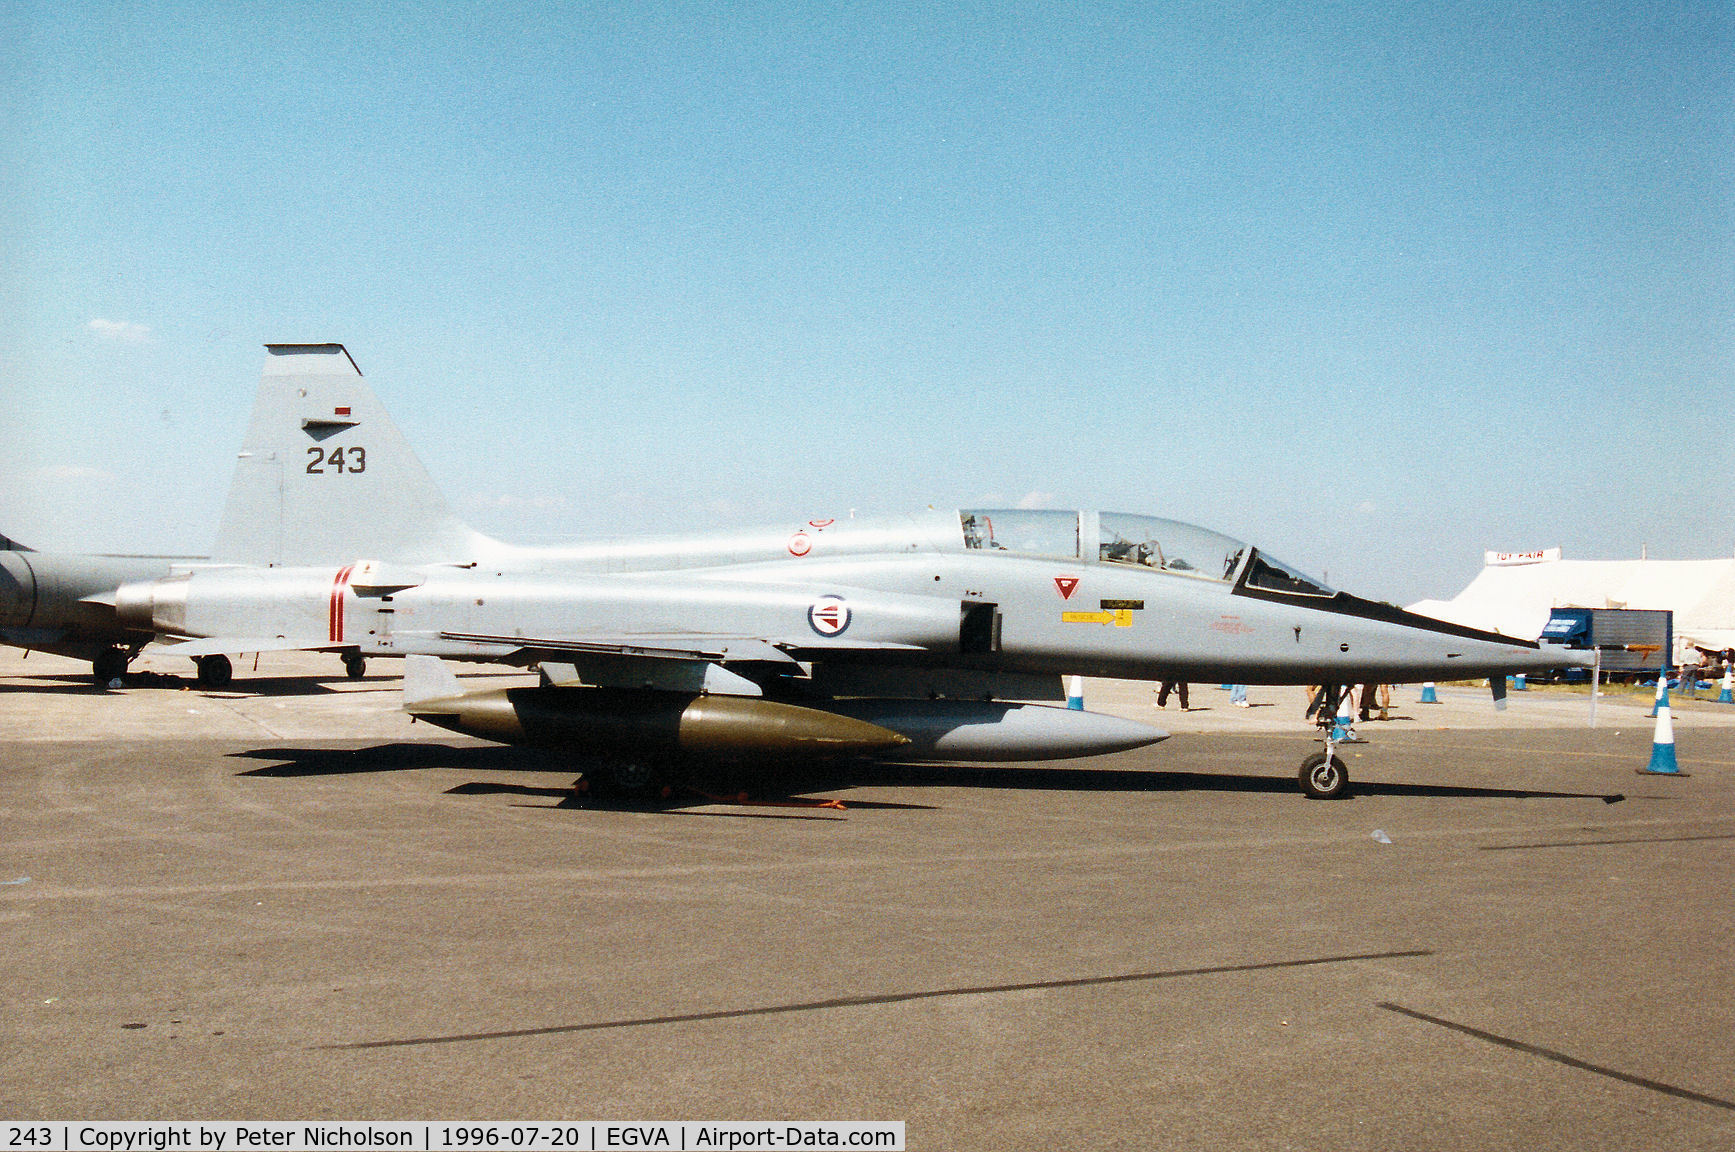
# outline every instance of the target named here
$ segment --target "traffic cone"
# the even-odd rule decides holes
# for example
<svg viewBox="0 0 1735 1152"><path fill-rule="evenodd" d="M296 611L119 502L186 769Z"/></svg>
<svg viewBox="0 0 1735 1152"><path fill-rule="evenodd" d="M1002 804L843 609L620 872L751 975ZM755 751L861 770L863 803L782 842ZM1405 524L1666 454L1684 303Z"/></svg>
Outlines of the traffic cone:
<svg viewBox="0 0 1735 1152"><path fill-rule="evenodd" d="M1079 676L1069 676L1068 681L1067 706L1068 710L1084 710L1083 689L1083 678Z"/></svg>
<svg viewBox="0 0 1735 1152"><path fill-rule="evenodd" d="M1515 691L1527 691L1526 675L1522 673L1514 675L1514 682L1513 687Z"/></svg>
<svg viewBox="0 0 1735 1152"><path fill-rule="evenodd" d="M1732 690L1735 690L1735 675L1732 675L1732 668L1730 664L1726 663L1721 681L1718 702L1724 704L1735 703L1735 695L1732 695Z"/></svg>
<svg viewBox="0 0 1735 1152"><path fill-rule="evenodd" d="M1671 712L1664 679L1664 687L1658 701L1656 710L1657 718L1651 758L1647 768L1636 770L1641 774L1651 774L1677 776L1688 776L1678 768L1672 725Z"/></svg>
<svg viewBox="0 0 1735 1152"><path fill-rule="evenodd" d="M1647 715L1651 717L1659 716L1659 709L1665 706L1667 691L1667 670L1665 666L1659 673L1657 684L1657 690L1651 711Z"/></svg>
<svg viewBox="0 0 1735 1152"><path fill-rule="evenodd" d="M1354 732L1354 714L1352 701L1354 694L1354 686L1343 694L1334 722L1332 740L1338 743L1346 743L1359 742Z"/></svg>
<svg viewBox="0 0 1735 1152"><path fill-rule="evenodd" d="M1422 687L1422 691L1419 703L1426 704L1439 704L1436 691L1436 687L1434 682L1425 682Z"/></svg>

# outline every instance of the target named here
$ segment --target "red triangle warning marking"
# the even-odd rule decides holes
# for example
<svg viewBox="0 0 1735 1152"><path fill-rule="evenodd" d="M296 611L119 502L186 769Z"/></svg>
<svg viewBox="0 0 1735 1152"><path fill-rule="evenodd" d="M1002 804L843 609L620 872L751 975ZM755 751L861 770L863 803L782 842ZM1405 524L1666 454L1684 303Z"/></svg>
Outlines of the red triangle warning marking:
<svg viewBox="0 0 1735 1152"><path fill-rule="evenodd" d="M1080 578L1072 576L1055 576L1054 582L1059 593L1063 600L1069 600L1078 585Z"/></svg>

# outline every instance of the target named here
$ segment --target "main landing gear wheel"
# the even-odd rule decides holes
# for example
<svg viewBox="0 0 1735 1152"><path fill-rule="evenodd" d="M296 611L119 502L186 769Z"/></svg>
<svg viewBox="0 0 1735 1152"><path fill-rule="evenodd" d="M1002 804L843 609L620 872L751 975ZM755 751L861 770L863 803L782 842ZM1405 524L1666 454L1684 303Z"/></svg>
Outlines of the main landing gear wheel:
<svg viewBox="0 0 1735 1152"><path fill-rule="evenodd" d="M574 789L594 799L605 800L626 800L647 798L653 794L659 781L655 766L648 762L637 760L616 760L587 769Z"/></svg>
<svg viewBox="0 0 1735 1152"><path fill-rule="evenodd" d="M233 677L233 667L227 656L218 654L196 658L197 679L201 686L208 688L220 688L229 684Z"/></svg>
<svg viewBox="0 0 1735 1152"><path fill-rule="evenodd" d="M107 687L112 680L125 677L129 660L125 651L118 648L110 648L99 653L93 661L93 679L99 687Z"/></svg>
<svg viewBox="0 0 1735 1152"><path fill-rule="evenodd" d="M347 678L351 680L361 680L365 675L366 660L360 653L344 653L341 658Z"/></svg>
<svg viewBox="0 0 1735 1152"><path fill-rule="evenodd" d="M1336 799L1342 797L1347 789L1349 778L1346 766L1340 758L1322 751L1313 754L1303 761L1299 773L1299 782L1304 793L1311 799Z"/></svg>

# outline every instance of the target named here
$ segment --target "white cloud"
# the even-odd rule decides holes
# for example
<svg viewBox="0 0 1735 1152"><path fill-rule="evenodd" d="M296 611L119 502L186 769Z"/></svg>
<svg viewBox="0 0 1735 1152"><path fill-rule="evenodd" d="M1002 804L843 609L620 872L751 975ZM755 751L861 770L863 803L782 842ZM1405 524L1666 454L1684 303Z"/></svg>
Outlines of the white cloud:
<svg viewBox="0 0 1735 1152"><path fill-rule="evenodd" d="M107 341L129 343L144 343L149 341L152 329L148 326L125 321L119 321L97 318L88 321L87 328L96 338Z"/></svg>
<svg viewBox="0 0 1735 1152"><path fill-rule="evenodd" d="M1055 493L1040 491L1032 491L1019 498L1015 506L1020 509L1035 509L1054 508L1058 502L1059 498Z"/></svg>

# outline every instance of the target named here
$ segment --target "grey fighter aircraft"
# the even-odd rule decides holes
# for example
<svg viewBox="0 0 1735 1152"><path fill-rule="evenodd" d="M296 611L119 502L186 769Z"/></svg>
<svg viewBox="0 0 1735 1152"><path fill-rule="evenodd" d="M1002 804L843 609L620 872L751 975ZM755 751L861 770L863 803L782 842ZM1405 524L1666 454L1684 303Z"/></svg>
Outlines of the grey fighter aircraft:
<svg viewBox="0 0 1735 1152"><path fill-rule="evenodd" d="M104 684L124 674L132 656L155 637L152 629L122 623L115 614L115 592L120 585L166 577L178 566L204 559L191 557L41 553L0 535L0 643L91 661L96 681Z"/></svg>
<svg viewBox="0 0 1735 1152"><path fill-rule="evenodd" d="M936 760L1052 759L1137 747L1167 735L1146 724L1039 703L1062 698L1062 675L1326 685L1329 711L1352 682L1410 682L1536 673L1576 662L1532 642L1452 625L1337 591L1239 540L1173 520L1118 512L961 509L870 520L824 516L768 529L543 548L512 547L459 522L341 344L267 345L269 355L212 557L163 570L95 569L56 586L8 563L1 638L98 614L111 631L85 627L79 643L105 640L98 675L129 659L145 636L198 661L207 680L227 679L227 654L284 649L337 652L355 676L367 657L422 657L407 668L405 706L415 717L487 738L608 753L615 786L643 787L687 760L863 755ZM541 686L467 693L438 659L539 666ZM1348 778L1327 737L1325 749L1302 765L1301 784L1313 796L1338 795Z"/></svg>

